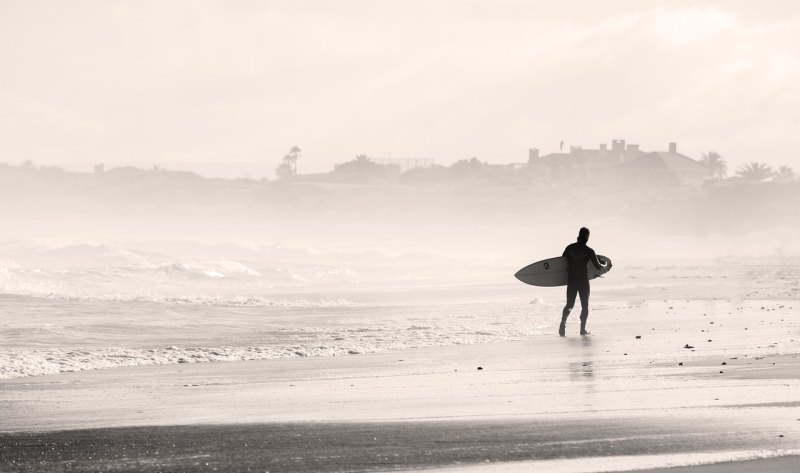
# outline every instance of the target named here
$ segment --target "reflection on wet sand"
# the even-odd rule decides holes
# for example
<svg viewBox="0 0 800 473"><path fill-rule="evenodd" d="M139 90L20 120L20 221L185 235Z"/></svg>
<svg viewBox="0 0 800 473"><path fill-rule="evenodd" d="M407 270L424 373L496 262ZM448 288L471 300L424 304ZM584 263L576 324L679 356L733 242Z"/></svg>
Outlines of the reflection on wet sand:
<svg viewBox="0 0 800 473"><path fill-rule="evenodd" d="M593 361L585 361L583 362L573 362L569 364L570 380L575 381L584 381L594 379L593 365Z"/></svg>

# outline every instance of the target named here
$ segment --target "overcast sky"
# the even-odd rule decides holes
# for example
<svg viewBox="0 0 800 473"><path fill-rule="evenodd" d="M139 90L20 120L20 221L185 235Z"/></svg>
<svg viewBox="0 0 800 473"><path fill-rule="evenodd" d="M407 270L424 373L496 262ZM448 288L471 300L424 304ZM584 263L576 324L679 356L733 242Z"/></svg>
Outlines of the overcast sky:
<svg viewBox="0 0 800 473"><path fill-rule="evenodd" d="M303 1L58 1L0 1L0 162L18 163L25 160L74 168L94 162L140 164L187 162L263 162L268 175L292 145L303 149L299 172L325 172L356 155L434 158L441 165L472 156L494 163L526 161L528 147L538 147L545 153L558 150L559 143L592 147L618 137L641 145L642 150L664 150L674 140L682 152L696 158L709 149L720 152L732 168L752 160L800 168L800 1L653 2L644 0L620 1L383 1L379 0Z"/></svg>

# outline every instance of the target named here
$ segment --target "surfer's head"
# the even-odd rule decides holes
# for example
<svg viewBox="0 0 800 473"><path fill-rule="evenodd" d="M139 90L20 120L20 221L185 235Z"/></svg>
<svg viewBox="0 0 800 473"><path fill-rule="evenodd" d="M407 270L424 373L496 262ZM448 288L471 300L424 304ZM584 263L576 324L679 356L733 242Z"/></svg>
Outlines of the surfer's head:
<svg viewBox="0 0 800 473"><path fill-rule="evenodd" d="M579 234L577 240L577 241L583 243L587 243L590 235L590 231L587 227L583 227L579 230Z"/></svg>

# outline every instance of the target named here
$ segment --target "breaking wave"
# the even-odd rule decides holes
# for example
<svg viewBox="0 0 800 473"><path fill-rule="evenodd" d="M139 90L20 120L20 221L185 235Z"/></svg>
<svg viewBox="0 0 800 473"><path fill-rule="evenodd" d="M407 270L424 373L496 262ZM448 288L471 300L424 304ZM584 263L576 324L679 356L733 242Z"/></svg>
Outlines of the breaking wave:
<svg viewBox="0 0 800 473"><path fill-rule="evenodd" d="M334 264L323 264L310 257L311 253L304 253L309 261L295 260L274 260L276 249L271 248L265 253L249 254L250 260L237 259L220 255L206 257L166 255L124 249L110 246L81 244L58 247L42 246L0 246L0 293L15 295L55 298L118 301L147 301L213 304L255 304L274 305L277 301L264 295L284 289L325 287L340 284L357 284L363 279L359 271ZM278 254L283 258L286 252L281 248Z"/></svg>
<svg viewBox="0 0 800 473"><path fill-rule="evenodd" d="M295 331L298 343L283 343L271 345L226 346L206 347L199 346L151 348L93 347L38 350L14 350L0 349L0 379L132 366L167 364L259 360L293 357L344 356L420 347L485 343L504 340L520 340L550 328L551 323L546 318L513 317L514 322L502 326L494 325L480 317L461 324L445 323L430 323L423 325L398 321L386 321L373 328L320 328Z"/></svg>

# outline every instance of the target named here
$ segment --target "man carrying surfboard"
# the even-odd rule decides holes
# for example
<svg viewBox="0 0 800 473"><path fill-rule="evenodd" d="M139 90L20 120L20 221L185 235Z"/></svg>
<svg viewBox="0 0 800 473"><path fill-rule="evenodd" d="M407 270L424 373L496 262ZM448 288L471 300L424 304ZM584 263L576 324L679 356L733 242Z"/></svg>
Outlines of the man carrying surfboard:
<svg viewBox="0 0 800 473"><path fill-rule="evenodd" d="M576 296L580 296L581 308L580 318L581 322L580 335L590 335L586 330L586 324L588 317L588 307L590 291L588 268L589 261L599 270L610 270L611 260L600 261L593 249L587 246L590 233L588 228L582 227L579 231L577 242L571 244L566 247L562 256L566 258L568 275L567 294L567 301L562 313L562 318L559 330L559 336L565 336L566 321L575 303Z"/></svg>

